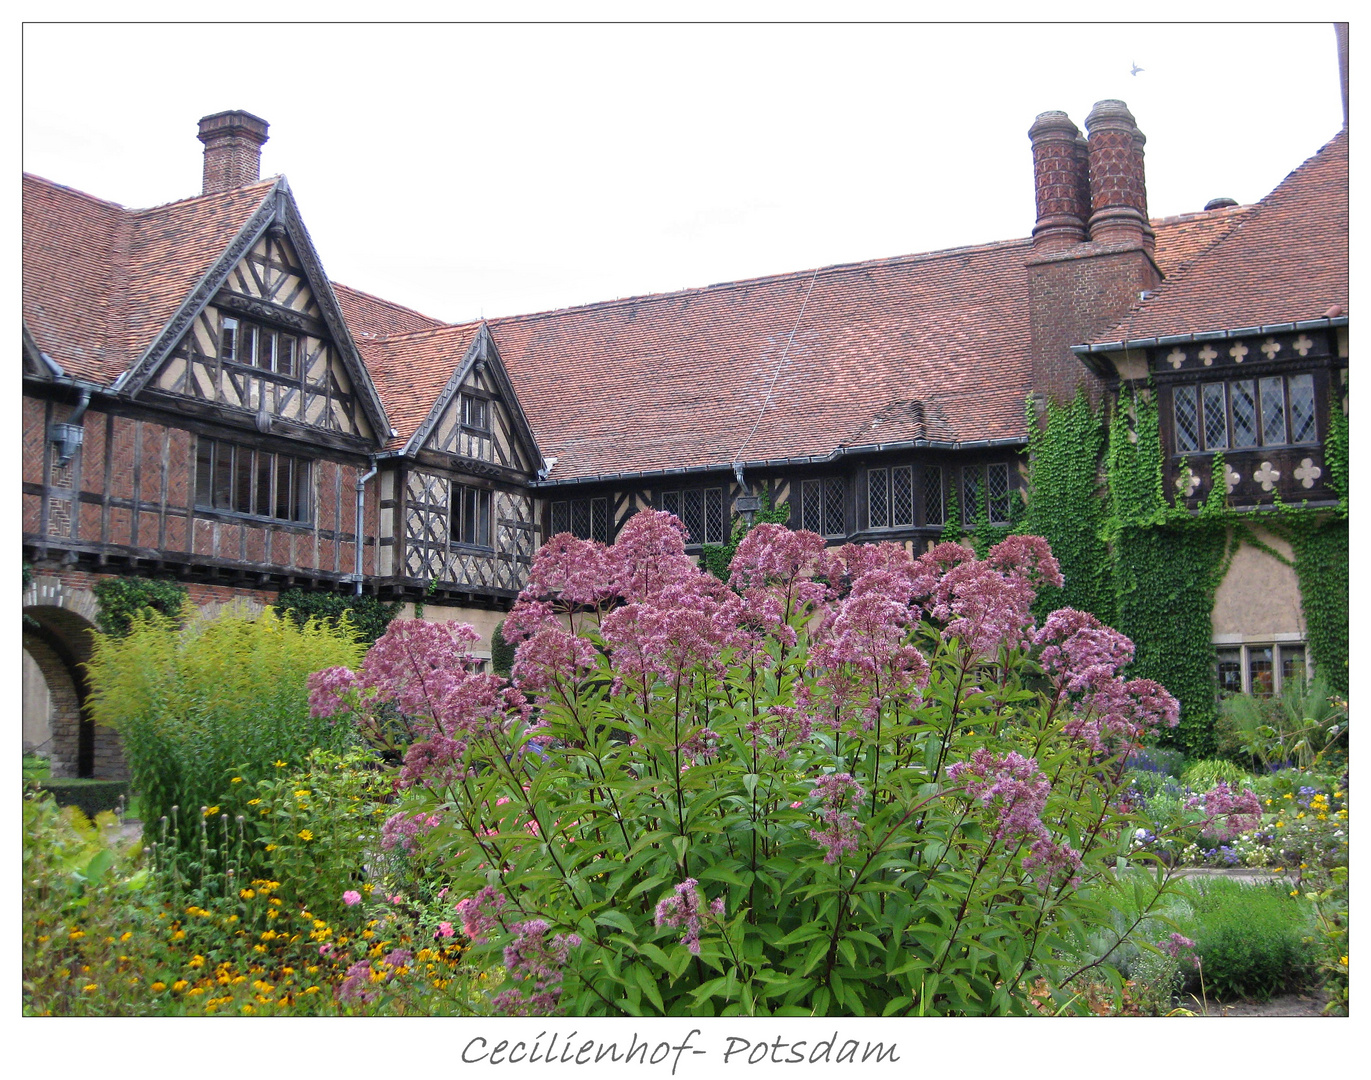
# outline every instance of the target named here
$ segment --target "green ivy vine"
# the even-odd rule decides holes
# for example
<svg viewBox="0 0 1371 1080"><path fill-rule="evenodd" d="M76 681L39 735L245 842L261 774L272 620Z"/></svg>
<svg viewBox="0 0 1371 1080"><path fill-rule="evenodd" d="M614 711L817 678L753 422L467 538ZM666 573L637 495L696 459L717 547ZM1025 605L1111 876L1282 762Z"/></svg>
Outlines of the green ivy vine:
<svg viewBox="0 0 1371 1080"><path fill-rule="evenodd" d="M359 639L369 645L385 631L387 625L400 611L402 603L384 603L371 595L351 596L319 591L309 592L296 588L281 592L276 606L279 613L302 625L312 617L337 624L346 613Z"/></svg>
<svg viewBox="0 0 1371 1080"><path fill-rule="evenodd" d="M171 618L179 617L188 596L188 588L174 581L132 577L107 577L96 582L93 589L97 604L96 625L99 631L112 637L124 637L129 633L134 617L142 612L154 611Z"/></svg>
<svg viewBox="0 0 1371 1080"><path fill-rule="evenodd" d="M1149 387L1123 391L1107 425L1081 390L1068 406L1049 404L1041 420L1029 408L1031 499L1025 526L1048 539L1067 579L1058 595L1046 598L1046 607L1071 606L1090 611L1134 640L1136 654L1128 674L1161 682L1181 701L1181 724L1163 739L1194 757L1214 752L1217 697L1212 630L1214 597L1241 545L1248 544L1293 567L1300 583L1310 656L1335 689L1346 693L1348 650L1347 418L1335 400L1324 457L1342 502L1335 512L1281 504L1259 511L1236 512L1227 505L1223 455L1213 456L1210 492L1197 513L1168 501L1163 485L1163 458L1157 404ZM1292 559L1260 538L1257 526L1288 542ZM1103 484L1097 467L1103 456Z"/></svg>

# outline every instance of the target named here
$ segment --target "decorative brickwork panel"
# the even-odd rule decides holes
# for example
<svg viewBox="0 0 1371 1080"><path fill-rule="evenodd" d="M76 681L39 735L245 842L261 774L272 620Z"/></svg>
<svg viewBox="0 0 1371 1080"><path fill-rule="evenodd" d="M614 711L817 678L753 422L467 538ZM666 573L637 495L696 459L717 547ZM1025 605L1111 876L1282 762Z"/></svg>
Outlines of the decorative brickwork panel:
<svg viewBox="0 0 1371 1080"><path fill-rule="evenodd" d="M246 552L246 559L250 562L260 564L266 562L266 530L261 527L254 526L245 528Z"/></svg>
<svg viewBox="0 0 1371 1080"><path fill-rule="evenodd" d="M40 527L41 499L38 495L25 494L22 498L22 520L24 534L38 534Z"/></svg>
<svg viewBox="0 0 1371 1080"><path fill-rule="evenodd" d="M186 521L184 517L178 516L168 516L166 522L165 549L169 552L179 553L186 551Z"/></svg>
<svg viewBox="0 0 1371 1080"><path fill-rule="evenodd" d="M112 467L110 471L110 496L116 498L133 498L133 483L135 460L135 447L137 422L123 417L113 416L112 420ZM113 542L126 544L128 533L115 533Z"/></svg>
<svg viewBox="0 0 1371 1080"><path fill-rule="evenodd" d="M132 511L121 507L111 507L109 515L109 534L107 542L122 545L128 545L132 543Z"/></svg>
<svg viewBox="0 0 1371 1080"><path fill-rule="evenodd" d="M22 481L30 483L41 484L44 478L42 473L44 457L47 425L46 416L46 404L38 399L23 397L22 402Z"/></svg>
<svg viewBox="0 0 1371 1080"><path fill-rule="evenodd" d="M138 544L143 547L160 547L161 539L159 533L160 518L156 512L140 511L138 515Z"/></svg>

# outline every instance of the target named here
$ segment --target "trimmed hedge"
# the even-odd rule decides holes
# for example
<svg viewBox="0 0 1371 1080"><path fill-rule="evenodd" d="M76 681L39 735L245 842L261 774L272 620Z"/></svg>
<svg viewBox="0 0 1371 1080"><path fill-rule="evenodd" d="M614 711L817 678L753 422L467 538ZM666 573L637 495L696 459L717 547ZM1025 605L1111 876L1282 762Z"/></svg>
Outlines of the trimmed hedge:
<svg viewBox="0 0 1371 1080"><path fill-rule="evenodd" d="M93 819L97 813L106 810L118 810L121 797L126 808L129 800L129 782L125 781L78 778L47 778L36 784L40 791L48 792L59 806L75 805L87 816Z"/></svg>

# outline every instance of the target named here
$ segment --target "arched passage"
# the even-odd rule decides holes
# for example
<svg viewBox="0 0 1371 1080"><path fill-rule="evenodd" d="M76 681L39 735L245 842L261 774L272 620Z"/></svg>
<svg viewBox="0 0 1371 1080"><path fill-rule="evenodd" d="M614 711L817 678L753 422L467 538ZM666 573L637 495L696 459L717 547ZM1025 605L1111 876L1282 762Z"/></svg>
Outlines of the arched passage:
<svg viewBox="0 0 1371 1080"><path fill-rule="evenodd" d="M113 730L93 724L86 707L90 691L84 666L91 656L91 621L80 609L87 607L85 596L73 596L62 591L42 597L48 603L26 604L23 610L23 647L42 674L49 694L50 760L53 777L99 777L105 779L127 779L127 770L117 734Z"/></svg>

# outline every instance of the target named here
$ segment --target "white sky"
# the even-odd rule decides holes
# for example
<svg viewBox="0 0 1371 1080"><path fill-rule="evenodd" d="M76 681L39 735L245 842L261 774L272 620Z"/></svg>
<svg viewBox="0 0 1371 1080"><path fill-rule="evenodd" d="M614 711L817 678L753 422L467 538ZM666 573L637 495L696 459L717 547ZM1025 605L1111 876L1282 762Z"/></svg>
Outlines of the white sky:
<svg viewBox="0 0 1371 1080"><path fill-rule="evenodd" d="M199 193L202 146L194 136L200 115L242 107L271 122L262 173L286 173L324 264L333 278L451 321L514 314L749 277L1029 235L1034 215L1028 128L1039 111L1063 108L1080 126L1095 100L1125 99L1146 136L1149 203L1153 216L1195 211L1216 195L1256 201L1335 133L1342 121L1334 31L1323 24L650 25L28 24L23 29L23 166L27 170L128 206L150 206Z"/></svg>

